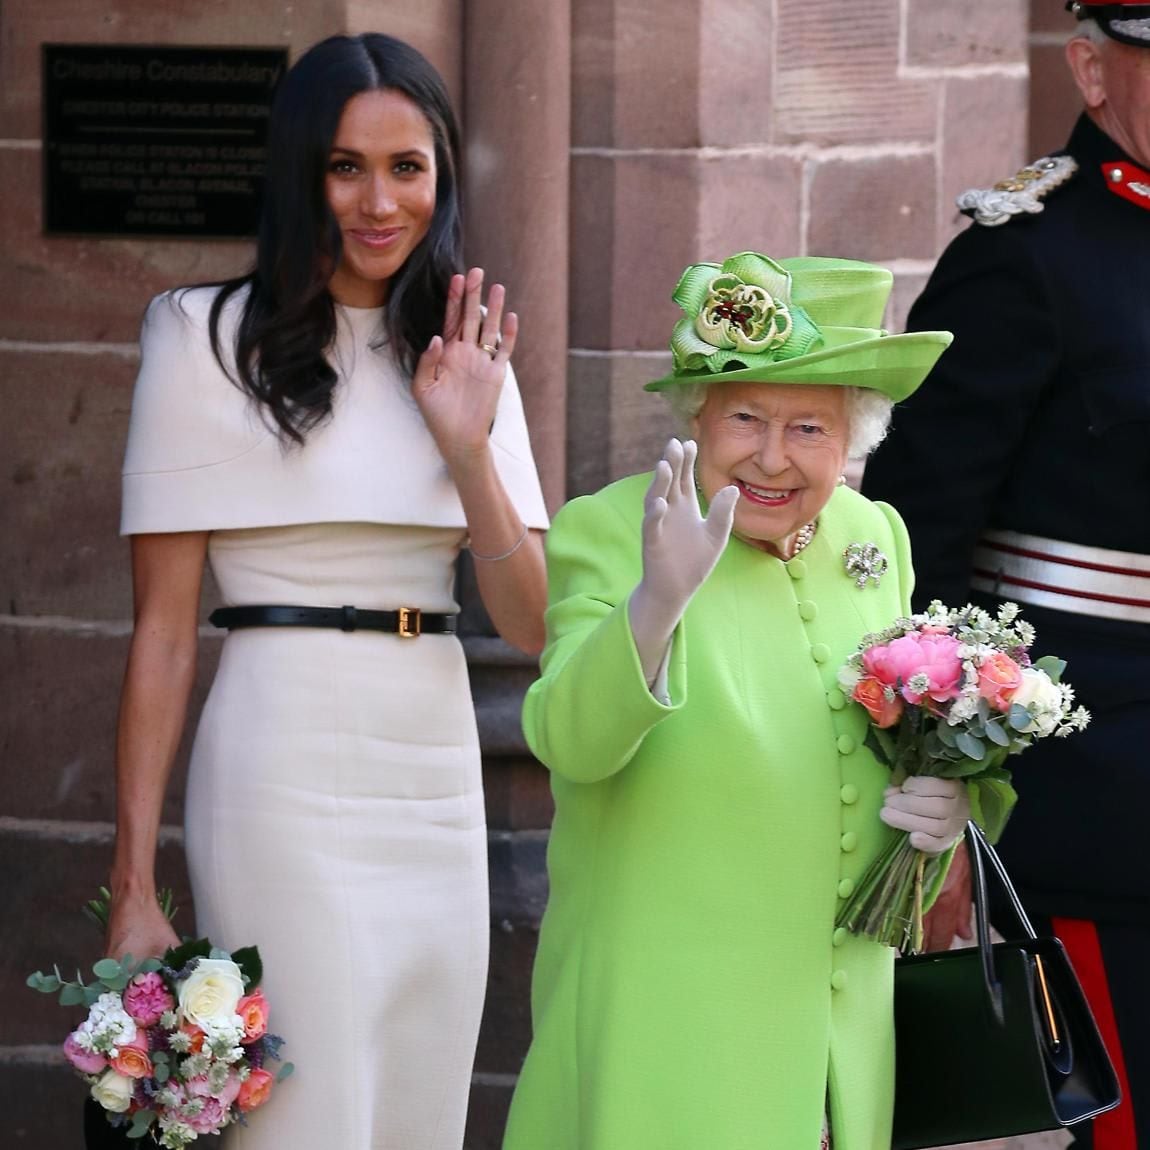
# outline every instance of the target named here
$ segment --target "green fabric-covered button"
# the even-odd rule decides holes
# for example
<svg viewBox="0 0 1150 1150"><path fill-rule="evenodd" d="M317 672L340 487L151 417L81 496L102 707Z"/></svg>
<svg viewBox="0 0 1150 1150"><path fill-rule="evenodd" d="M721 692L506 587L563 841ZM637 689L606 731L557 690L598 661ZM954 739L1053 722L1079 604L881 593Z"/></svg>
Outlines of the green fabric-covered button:
<svg viewBox="0 0 1150 1150"><path fill-rule="evenodd" d="M797 581L804 578L807 570L805 560L799 558L795 558L786 563L786 568L791 578Z"/></svg>
<svg viewBox="0 0 1150 1150"><path fill-rule="evenodd" d="M848 877L843 879L839 882L837 890L839 898L848 899L853 892L855 887L855 881Z"/></svg>
<svg viewBox="0 0 1150 1150"><path fill-rule="evenodd" d="M818 616L818 605L814 602L809 600L805 600L798 603L798 610L800 618L806 622L811 622Z"/></svg>
<svg viewBox="0 0 1150 1150"><path fill-rule="evenodd" d="M852 783L844 783L840 789L840 798L842 803L846 805L851 805L858 801L859 793L856 785Z"/></svg>
<svg viewBox="0 0 1150 1150"><path fill-rule="evenodd" d="M840 734L835 742L839 753L845 756L850 754L857 748L857 743L853 736L846 734Z"/></svg>
<svg viewBox="0 0 1150 1150"><path fill-rule="evenodd" d="M848 977L846 970L840 969L833 972L831 978L831 986L833 990L840 991L846 988Z"/></svg>
<svg viewBox="0 0 1150 1150"><path fill-rule="evenodd" d="M832 936L832 945L835 947L841 947L846 940L849 933L847 928L839 926L835 929Z"/></svg>
<svg viewBox="0 0 1150 1150"><path fill-rule="evenodd" d="M837 687L831 689L827 694L827 701L830 708L837 711L845 708L847 700L843 691Z"/></svg>
<svg viewBox="0 0 1150 1150"><path fill-rule="evenodd" d="M817 643L811 646L811 657L815 662L820 664L825 663L829 658L830 654L829 647L825 644L821 643Z"/></svg>
<svg viewBox="0 0 1150 1150"><path fill-rule="evenodd" d="M857 832L852 831L848 831L842 834L840 841L841 850L845 853L853 852L857 848L858 840Z"/></svg>

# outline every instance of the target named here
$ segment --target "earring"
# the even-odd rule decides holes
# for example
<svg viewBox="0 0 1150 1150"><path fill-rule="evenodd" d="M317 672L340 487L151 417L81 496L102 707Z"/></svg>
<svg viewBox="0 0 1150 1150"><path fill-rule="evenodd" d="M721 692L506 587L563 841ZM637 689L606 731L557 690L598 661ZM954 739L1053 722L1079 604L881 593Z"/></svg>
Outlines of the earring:
<svg viewBox="0 0 1150 1150"><path fill-rule="evenodd" d="M842 485L846 484L847 480L845 474L840 474L837 480L837 485Z"/></svg>

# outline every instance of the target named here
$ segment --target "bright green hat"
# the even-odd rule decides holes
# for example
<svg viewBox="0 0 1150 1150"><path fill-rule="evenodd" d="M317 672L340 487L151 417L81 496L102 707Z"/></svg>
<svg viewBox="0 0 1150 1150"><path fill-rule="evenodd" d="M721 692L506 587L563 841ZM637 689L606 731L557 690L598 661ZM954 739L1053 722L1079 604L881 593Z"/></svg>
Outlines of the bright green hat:
<svg viewBox="0 0 1150 1150"><path fill-rule="evenodd" d="M645 386L654 392L693 382L746 381L854 386L879 390L899 402L919 386L953 338L950 332L936 331L889 335L880 326L894 277L888 269L856 261L815 257L798 257L775 261L757 252L742 252L719 264L692 264L684 272L672 296L686 314L676 324L670 343L674 363L672 373Z"/></svg>

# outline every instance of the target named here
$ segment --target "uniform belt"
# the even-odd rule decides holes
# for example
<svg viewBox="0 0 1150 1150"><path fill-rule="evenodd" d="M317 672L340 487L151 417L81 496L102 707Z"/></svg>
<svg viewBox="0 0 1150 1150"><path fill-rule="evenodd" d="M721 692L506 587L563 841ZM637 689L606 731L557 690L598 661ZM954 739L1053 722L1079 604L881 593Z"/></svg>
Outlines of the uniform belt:
<svg viewBox="0 0 1150 1150"><path fill-rule="evenodd" d="M1067 612L1150 624L1150 555L1073 544L1017 532L996 530L985 533L976 546L971 587L1010 599Z"/></svg>
<svg viewBox="0 0 1150 1150"><path fill-rule="evenodd" d="M456 615L424 612L419 608L405 607L392 611L358 609L352 606L332 607L312 607L277 605L246 605L216 609L208 619L216 627L229 629L256 627L302 627L339 629L345 631L368 630L395 633L402 638L415 638L424 633L454 634L456 629Z"/></svg>

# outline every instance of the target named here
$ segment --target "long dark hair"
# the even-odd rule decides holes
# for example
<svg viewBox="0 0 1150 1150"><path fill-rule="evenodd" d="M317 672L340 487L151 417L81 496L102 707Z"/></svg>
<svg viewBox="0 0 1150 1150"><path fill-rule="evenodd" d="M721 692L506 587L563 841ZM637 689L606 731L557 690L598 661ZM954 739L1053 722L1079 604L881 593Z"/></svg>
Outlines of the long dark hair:
<svg viewBox="0 0 1150 1150"><path fill-rule="evenodd" d="M234 352L237 383L269 411L285 441L303 443L306 433L330 414L337 374L325 356L336 334L335 308L327 283L342 254L341 233L325 197L325 178L333 142L344 107L351 98L366 91L389 89L407 96L421 109L433 133L437 171L436 206L428 233L389 282L384 329L402 365L410 371L441 325L450 277L461 268L462 242L458 184L459 133L441 76L419 52L392 36L372 34L330 37L308 50L287 73L272 107L267 175L255 266L249 274L223 283L211 306L209 321L212 350L225 371L229 370L220 343L220 318L228 299L248 287L236 332Z"/></svg>

